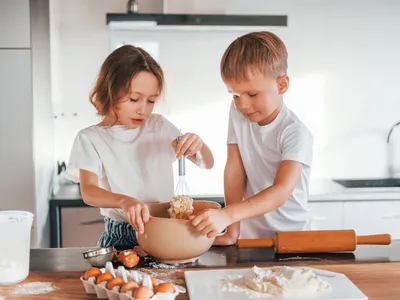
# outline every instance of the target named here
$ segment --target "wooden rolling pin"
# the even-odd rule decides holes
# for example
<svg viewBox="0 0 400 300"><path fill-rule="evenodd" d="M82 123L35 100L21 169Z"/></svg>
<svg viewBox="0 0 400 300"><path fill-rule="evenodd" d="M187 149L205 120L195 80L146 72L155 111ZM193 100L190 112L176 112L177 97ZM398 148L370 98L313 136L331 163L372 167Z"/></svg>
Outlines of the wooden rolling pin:
<svg viewBox="0 0 400 300"><path fill-rule="evenodd" d="M237 242L237 248L249 248L274 247L276 253L318 253L344 251L354 251L357 245L363 244L378 245L387 245L391 244L391 236L388 234L383 234L364 236L356 236L355 230L328 230L324 231L304 231L282 232L276 232L273 238L265 239L239 239Z"/></svg>

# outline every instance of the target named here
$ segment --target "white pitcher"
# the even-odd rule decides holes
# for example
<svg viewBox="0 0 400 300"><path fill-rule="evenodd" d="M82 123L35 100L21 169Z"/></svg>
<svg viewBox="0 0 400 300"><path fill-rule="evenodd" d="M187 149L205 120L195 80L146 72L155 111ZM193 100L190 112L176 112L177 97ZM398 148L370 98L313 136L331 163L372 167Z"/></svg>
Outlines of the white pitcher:
<svg viewBox="0 0 400 300"><path fill-rule="evenodd" d="M30 252L31 229L34 216L32 213L24 211L0 211L0 285L14 284L23 281L29 274Z"/></svg>

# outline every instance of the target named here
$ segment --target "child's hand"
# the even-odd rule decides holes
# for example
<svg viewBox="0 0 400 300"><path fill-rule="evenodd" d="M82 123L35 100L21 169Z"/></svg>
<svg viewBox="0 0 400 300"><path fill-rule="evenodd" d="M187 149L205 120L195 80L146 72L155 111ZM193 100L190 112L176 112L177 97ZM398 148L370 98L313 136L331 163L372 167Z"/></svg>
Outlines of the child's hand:
<svg viewBox="0 0 400 300"><path fill-rule="evenodd" d="M220 236L217 236L213 244L215 246L227 246L234 245L236 243L230 235L229 233L226 233Z"/></svg>
<svg viewBox="0 0 400 300"><path fill-rule="evenodd" d="M193 226L202 234L207 236L209 238L215 237L223 231L227 226L231 224L230 219L226 212L222 209L206 209L197 215L189 217L192 221Z"/></svg>
<svg viewBox="0 0 400 300"><path fill-rule="evenodd" d="M213 244L213 245L218 246L227 246L231 245L236 244L238 237L239 239L240 230L239 223L235 223L229 226L228 225L227 232L221 236L217 236Z"/></svg>
<svg viewBox="0 0 400 300"><path fill-rule="evenodd" d="M127 197L121 200L121 207L124 211L125 216L127 220L139 234L144 234L144 225L149 219L150 214L147 205L131 197Z"/></svg>
<svg viewBox="0 0 400 300"><path fill-rule="evenodd" d="M191 156L197 153L203 146L203 142L199 136L195 134L191 133L186 133L186 134L182 136L177 144L176 143L175 150L176 156L177 158L183 155L187 156Z"/></svg>

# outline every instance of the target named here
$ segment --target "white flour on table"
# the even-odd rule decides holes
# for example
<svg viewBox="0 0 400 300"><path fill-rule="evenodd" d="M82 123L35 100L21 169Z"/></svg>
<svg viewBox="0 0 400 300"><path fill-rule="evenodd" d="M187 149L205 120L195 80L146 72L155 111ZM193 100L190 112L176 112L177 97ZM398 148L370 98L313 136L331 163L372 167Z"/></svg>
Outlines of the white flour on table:
<svg viewBox="0 0 400 300"><path fill-rule="evenodd" d="M168 264L157 262L150 262L148 267L154 269L177 269L177 265L172 264Z"/></svg>
<svg viewBox="0 0 400 300"><path fill-rule="evenodd" d="M254 291L246 287L243 280L243 275L231 275L229 276L225 276L227 277L221 279L221 291L240 293L244 293L247 297L252 299L257 298L271 298L272 296L268 294L263 293Z"/></svg>
<svg viewBox="0 0 400 300"><path fill-rule="evenodd" d="M27 283L19 285L12 291L11 290L11 294L25 295L44 294L49 293L55 290L51 282L30 282L32 283Z"/></svg>

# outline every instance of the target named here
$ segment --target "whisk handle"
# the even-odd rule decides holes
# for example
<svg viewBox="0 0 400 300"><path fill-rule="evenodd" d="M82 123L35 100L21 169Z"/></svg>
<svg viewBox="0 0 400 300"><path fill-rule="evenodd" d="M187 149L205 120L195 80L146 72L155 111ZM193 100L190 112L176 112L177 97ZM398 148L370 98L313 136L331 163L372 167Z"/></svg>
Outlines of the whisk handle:
<svg viewBox="0 0 400 300"><path fill-rule="evenodd" d="M179 157L178 163L179 169L178 168L179 172L179 176L185 176L185 159L184 155L183 155ZM177 138L177 142L179 142L181 137L179 135Z"/></svg>
<svg viewBox="0 0 400 300"><path fill-rule="evenodd" d="M185 157L182 155L179 159L178 164L179 162L179 176L183 176L187 175L185 173Z"/></svg>

